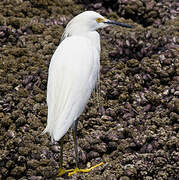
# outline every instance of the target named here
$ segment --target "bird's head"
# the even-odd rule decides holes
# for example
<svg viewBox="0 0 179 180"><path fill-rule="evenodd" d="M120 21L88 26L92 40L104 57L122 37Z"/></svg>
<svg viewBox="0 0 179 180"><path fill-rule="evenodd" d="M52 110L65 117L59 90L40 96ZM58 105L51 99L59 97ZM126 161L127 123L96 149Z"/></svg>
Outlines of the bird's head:
<svg viewBox="0 0 179 180"><path fill-rule="evenodd" d="M81 13L73 18L67 25L64 33L62 37L63 40L66 37L73 35L75 35L91 31L94 31L100 28L104 28L111 25L116 25L129 28L133 28L134 26L118 22L113 21L108 19L104 17L98 13L93 11L86 11L82 13Z"/></svg>

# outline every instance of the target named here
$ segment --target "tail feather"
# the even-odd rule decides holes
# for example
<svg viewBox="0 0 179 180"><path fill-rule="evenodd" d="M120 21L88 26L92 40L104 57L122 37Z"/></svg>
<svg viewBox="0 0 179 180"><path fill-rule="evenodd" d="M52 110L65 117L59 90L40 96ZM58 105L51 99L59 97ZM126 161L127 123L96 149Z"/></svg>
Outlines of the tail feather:
<svg viewBox="0 0 179 180"><path fill-rule="evenodd" d="M41 135L45 135L43 134L47 133L47 126L40 134Z"/></svg>
<svg viewBox="0 0 179 180"><path fill-rule="evenodd" d="M53 136L50 132L47 126L41 133L40 135L44 135L46 133L50 134L52 144L54 141L54 140Z"/></svg>

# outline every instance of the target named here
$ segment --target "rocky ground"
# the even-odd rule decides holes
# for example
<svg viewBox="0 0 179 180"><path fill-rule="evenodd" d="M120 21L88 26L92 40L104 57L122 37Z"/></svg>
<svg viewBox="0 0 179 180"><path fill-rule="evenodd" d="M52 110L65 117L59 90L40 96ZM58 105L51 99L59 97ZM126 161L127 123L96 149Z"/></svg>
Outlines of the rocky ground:
<svg viewBox="0 0 179 180"><path fill-rule="evenodd" d="M124 0L90 0L85 1L76 0L0 0L0 7L0 179L5 180L25 179L32 180L54 179L93 180L118 180L174 180L179 179L179 145L178 139L179 101L179 43L179 24L177 11L179 6L178 1L162 0L134 0L130 1ZM48 135L39 136L46 124L47 111L46 100L47 71L51 57L58 45L65 26L72 17L87 9L94 10L111 19L128 23L136 26L135 30L116 27L110 27L100 31L102 48L101 57L100 100L93 95L79 121L78 134L80 150L80 161L83 168L103 161L104 165L86 174L79 174L71 176L57 177L59 165L59 153L60 147L58 143L52 144ZM75 166L74 152L71 131L65 136L64 159L64 167L68 169Z"/></svg>

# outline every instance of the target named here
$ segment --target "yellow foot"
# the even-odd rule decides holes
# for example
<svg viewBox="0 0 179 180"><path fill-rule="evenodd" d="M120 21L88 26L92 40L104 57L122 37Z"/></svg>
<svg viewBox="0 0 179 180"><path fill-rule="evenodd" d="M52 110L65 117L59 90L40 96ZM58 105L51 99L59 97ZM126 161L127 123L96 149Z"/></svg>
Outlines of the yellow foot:
<svg viewBox="0 0 179 180"><path fill-rule="evenodd" d="M74 169L65 170L65 169L60 168L57 176L62 176L66 173L68 173L72 171L74 171Z"/></svg>
<svg viewBox="0 0 179 180"><path fill-rule="evenodd" d="M81 172L89 172L93 169L104 164L103 162L102 162L98 164L94 166L93 166L90 168L86 169L82 169L76 168L72 170L70 169L71 170L67 170L69 171L68 176L70 176L76 173Z"/></svg>

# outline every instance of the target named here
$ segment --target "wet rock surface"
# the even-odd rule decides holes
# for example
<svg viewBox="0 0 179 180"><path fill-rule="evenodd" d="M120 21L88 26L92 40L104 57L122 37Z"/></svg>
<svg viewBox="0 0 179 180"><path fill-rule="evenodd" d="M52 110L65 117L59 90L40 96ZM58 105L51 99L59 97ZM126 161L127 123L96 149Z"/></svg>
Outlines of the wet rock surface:
<svg viewBox="0 0 179 180"><path fill-rule="evenodd" d="M118 179L122 180L137 179L152 180L150 179L173 180L178 179L178 167L179 157L178 148L179 91L179 51L178 43L179 31L177 12L178 2L158 0L148 1L139 0L127 1L116 1L100 0L92 1L68 0L62 1L40 0L14 0L10 1L2 0L0 4L0 178L9 180L18 179L42 180L47 179L86 179L107 180ZM70 19L86 9L97 11L109 18L135 25L136 29L128 29L116 27L109 27L100 31L102 48L101 55L100 96L99 101L96 95L92 96L85 110L79 119L78 131L80 164L83 168L92 166L99 162L104 161L104 165L86 174L78 174L71 177L56 177L59 166L59 155L60 147L58 143L52 144L48 135L39 136L46 124L47 111L46 100L46 90L49 62L59 42L65 26ZM71 131L65 136L64 157L64 168L75 168L74 152Z"/></svg>

